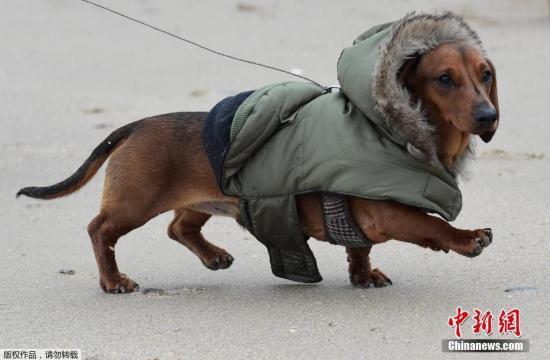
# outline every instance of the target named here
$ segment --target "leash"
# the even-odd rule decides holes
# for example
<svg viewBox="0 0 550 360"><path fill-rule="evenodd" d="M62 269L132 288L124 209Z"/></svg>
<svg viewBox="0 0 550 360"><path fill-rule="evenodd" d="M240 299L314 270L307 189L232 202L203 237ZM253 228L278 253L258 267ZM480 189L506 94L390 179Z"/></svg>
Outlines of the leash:
<svg viewBox="0 0 550 360"><path fill-rule="evenodd" d="M139 19L132 17L121 12L90 0L80 0L83 2L94 6L144 26L162 33L197 47L214 54L237 61L257 66L276 71L302 79L310 82L325 90L327 88L319 83L309 78L284 69L250 60L231 55L208 47L199 43L183 37L156 26L147 23Z"/></svg>

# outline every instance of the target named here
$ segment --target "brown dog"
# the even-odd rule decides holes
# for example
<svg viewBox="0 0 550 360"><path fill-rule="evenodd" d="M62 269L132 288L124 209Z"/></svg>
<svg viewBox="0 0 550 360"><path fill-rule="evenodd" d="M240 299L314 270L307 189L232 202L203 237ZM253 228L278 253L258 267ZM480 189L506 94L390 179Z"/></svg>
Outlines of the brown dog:
<svg viewBox="0 0 550 360"><path fill-rule="evenodd" d="M115 259L115 246L119 238L163 212L174 210L175 216L168 229L168 236L189 248L211 270L228 268L233 262L232 256L224 250L208 242L201 233L201 229L212 215L226 215L239 220L238 198L224 196L219 189L202 143L201 133L207 112L190 112L161 115L141 120L117 129L98 146L77 172L64 181L53 186L24 188L18 193L37 198L51 199L75 192L93 176L107 158L112 156L107 168L100 213L91 221L88 228L99 270L101 288L108 293L132 292L138 285L119 271ZM495 68L477 50L450 43L440 46L419 58L407 61L400 74L400 79L414 97L421 100L429 119L437 131L439 159L450 169L455 169L467 148L471 134L478 134L486 142L490 140L498 125L498 106ZM492 240L491 229L463 230L455 228L440 218L428 215L419 209L394 202L350 198L349 203L353 218L367 237L374 243L381 243L393 238L436 250L453 251L466 256L477 256ZM392 283L379 269L372 269L369 259L370 248L347 248L351 284L359 286L385 286ZM297 203L301 223L306 234L324 242L325 235L319 194L312 193L298 196Z"/></svg>

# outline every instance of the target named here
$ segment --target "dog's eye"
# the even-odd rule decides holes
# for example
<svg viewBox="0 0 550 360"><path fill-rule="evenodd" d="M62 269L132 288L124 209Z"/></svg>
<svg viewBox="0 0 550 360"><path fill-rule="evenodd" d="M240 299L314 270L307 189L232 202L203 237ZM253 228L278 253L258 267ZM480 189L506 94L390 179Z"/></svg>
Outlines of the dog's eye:
<svg viewBox="0 0 550 360"><path fill-rule="evenodd" d="M491 81L492 77L492 73L488 70L487 70L483 72L482 81L485 83L487 83Z"/></svg>
<svg viewBox="0 0 550 360"><path fill-rule="evenodd" d="M453 82L451 78L448 74L442 74L438 79L439 83L446 87L451 87L453 86Z"/></svg>

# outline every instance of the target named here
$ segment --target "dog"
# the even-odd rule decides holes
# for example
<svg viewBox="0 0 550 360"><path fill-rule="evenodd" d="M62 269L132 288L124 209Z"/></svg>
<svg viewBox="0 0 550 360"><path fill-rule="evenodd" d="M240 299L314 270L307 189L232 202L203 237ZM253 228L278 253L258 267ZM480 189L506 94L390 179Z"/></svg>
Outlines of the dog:
<svg viewBox="0 0 550 360"><path fill-rule="evenodd" d="M138 289L138 284L119 271L115 257L115 246L120 237L141 226L159 214L173 210L175 215L168 228L168 236L188 248L211 270L225 269L231 266L234 259L227 251L209 242L200 232L212 215L229 216L239 221L239 198L224 195L219 189L205 151L201 135L207 112L179 112L150 117L126 125L112 132L92 153L80 168L66 180L48 187L25 187L16 194L42 199L53 199L71 194L86 184L108 158L100 213L87 225L99 271L99 285L106 293L128 293ZM491 140L499 125L499 112L495 66L476 49L452 43L446 43L422 55L407 61L400 72L399 78L403 86L409 90L413 99L421 102L430 124L435 129L438 158L447 168L457 170L467 153L473 136L478 135L486 142ZM366 237L375 245L393 239L408 242L438 251L453 251L464 256L475 257L492 242L492 231L488 228L469 230L457 229L440 218L429 215L417 208L392 201L348 197L348 202L352 217ZM369 258L370 248L346 248L351 284L360 287L383 287L393 283L381 270L372 267ZM304 234L321 241L326 241L320 195L316 193L297 195L297 209Z"/></svg>

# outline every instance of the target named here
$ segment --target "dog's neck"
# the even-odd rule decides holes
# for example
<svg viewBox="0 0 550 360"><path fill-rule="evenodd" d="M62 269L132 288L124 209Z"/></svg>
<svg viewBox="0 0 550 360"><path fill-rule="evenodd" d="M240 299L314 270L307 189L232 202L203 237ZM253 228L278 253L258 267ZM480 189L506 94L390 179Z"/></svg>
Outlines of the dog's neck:
<svg viewBox="0 0 550 360"><path fill-rule="evenodd" d="M440 161L449 169L454 170L458 160L467 148L470 140L470 134L461 131L447 122L441 121L436 124L436 129L438 136L438 156Z"/></svg>

